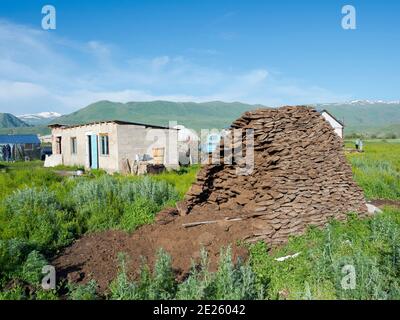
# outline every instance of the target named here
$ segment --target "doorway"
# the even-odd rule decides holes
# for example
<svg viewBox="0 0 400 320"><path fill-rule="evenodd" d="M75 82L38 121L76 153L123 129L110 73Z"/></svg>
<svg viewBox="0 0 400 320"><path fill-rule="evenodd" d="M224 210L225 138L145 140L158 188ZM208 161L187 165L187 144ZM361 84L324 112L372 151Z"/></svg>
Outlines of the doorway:
<svg viewBox="0 0 400 320"><path fill-rule="evenodd" d="M89 167L92 169L97 169L99 168L98 161L98 142L97 135L93 134L87 136L88 141L88 145Z"/></svg>
<svg viewBox="0 0 400 320"><path fill-rule="evenodd" d="M59 154L63 153L62 152L62 146L61 144L62 138L63 137L59 136L57 137L56 138L56 152L54 153Z"/></svg>

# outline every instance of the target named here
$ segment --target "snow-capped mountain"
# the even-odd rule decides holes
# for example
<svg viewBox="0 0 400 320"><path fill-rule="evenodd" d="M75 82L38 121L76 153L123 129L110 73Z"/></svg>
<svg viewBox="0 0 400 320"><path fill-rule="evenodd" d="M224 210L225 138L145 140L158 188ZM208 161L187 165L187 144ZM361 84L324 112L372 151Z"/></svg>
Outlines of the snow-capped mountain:
<svg viewBox="0 0 400 320"><path fill-rule="evenodd" d="M400 100L394 101L374 100L352 100L350 101L343 102L329 103L323 103L317 104L315 105L322 106L352 106L356 105L358 106L377 105L400 105Z"/></svg>
<svg viewBox="0 0 400 320"><path fill-rule="evenodd" d="M26 114L18 116L16 117L18 118L26 123L30 124L31 125L45 125L49 123L53 120L61 116L62 115L56 112L39 112L41 113L33 114Z"/></svg>
<svg viewBox="0 0 400 320"><path fill-rule="evenodd" d="M365 100L354 100L349 102L317 104L313 106L317 109L323 109L327 110L338 119L343 120L347 134L352 133L360 133L366 135L374 134L377 136L383 137L395 135L400 137L400 101Z"/></svg>

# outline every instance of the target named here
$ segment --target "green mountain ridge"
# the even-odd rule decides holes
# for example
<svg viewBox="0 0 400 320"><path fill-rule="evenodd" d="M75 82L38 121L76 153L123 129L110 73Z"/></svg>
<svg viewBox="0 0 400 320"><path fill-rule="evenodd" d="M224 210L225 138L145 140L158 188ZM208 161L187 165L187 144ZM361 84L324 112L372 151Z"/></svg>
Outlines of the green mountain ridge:
<svg viewBox="0 0 400 320"><path fill-rule="evenodd" d="M52 123L67 124L76 124L94 121L109 120L122 120L150 124L168 126L170 121L175 121L195 130L199 130L203 128L223 128L229 126L233 120L237 118L245 111L261 107L261 105L253 105L236 102L228 103L217 101L201 103L187 102L154 101L148 102L134 102L122 103L106 101L99 101L70 114L59 117Z"/></svg>
<svg viewBox="0 0 400 320"><path fill-rule="evenodd" d="M374 135L378 137L385 137L389 135L394 134L400 137L400 102L395 103L373 102L361 101L356 103L346 103L324 104L314 105L318 109L325 109L332 114L338 119L344 122L345 128L345 135L355 134L355 133L369 136Z"/></svg>
<svg viewBox="0 0 400 320"><path fill-rule="evenodd" d="M125 103L106 101L98 101L70 114L64 115L52 121L51 123L66 124L79 124L96 121L111 120L119 120L158 125L168 126L170 119L195 130L216 128L220 129L227 127L245 111L266 107L258 104L254 105L237 102L226 102L216 101L200 103L188 102L155 101L143 102L131 102ZM346 103L316 104L312 106L319 110L325 109L339 119L345 122L345 135L360 133L366 135L374 135L384 137L393 133L400 137L400 103L366 102L361 101L356 103ZM12 127L12 133L30 133L49 134L50 131L45 125L32 127ZM10 128L0 129L0 133L10 133Z"/></svg>
<svg viewBox="0 0 400 320"><path fill-rule="evenodd" d="M0 113L0 128L3 129L26 127L29 127L29 125L21 120L15 116L9 113Z"/></svg>
<svg viewBox="0 0 400 320"><path fill-rule="evenodd" d="M333 113L338 119L341 119L350 126L379 126L400 123L400 104L370 103L368 104L356 104L358 105L341 104L315 105L320 109L325 109L329 112Z"/></svg>

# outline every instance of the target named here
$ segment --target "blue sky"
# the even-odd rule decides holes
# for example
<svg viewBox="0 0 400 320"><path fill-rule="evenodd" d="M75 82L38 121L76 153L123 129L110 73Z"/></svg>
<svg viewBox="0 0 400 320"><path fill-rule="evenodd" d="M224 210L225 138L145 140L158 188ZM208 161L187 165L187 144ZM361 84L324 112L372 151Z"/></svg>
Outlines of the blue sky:
<svg viewBox="0 0 400 320"><path fill-rule="evenodd" d="M342 101L356 99L400 100L400 1L305 1L207 0L77 1L0 0L0 111L18 114L51 111L68 113L98 100L127 101L151 100L198 101L220 100L259 103L271 106ZM341 8L347 4L354 5L357 13L357 30L344 30L341 26ZM42 30L41 25L41 9L46 3L56 7L57 30Z"/></svg>

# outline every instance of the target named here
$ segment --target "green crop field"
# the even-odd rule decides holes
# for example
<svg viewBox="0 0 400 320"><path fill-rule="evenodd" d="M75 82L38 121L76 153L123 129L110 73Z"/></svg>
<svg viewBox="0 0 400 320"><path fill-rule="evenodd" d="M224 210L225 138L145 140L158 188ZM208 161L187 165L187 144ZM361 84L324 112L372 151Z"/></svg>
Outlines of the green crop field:
<svg viewBox="0 0 400 320"><path fill-rule="evenodd" d="M262 242L249 247L250 255L248 261L237 264L232 263L230 248L222 248L219 268L216 273L208 271L207 254L202 252L202 266L194 269L187 279L179 283L175 280L168 253L161 250L153 273L144 266L138 283L129 278L125 270L125 257L121 253L118 275L109 287L108 299L400 299L400 208L386 207L382 213L362 221L350 213L347 222L333 221L323 230L312 228L303 236L291 238L287 245L270 251ZM57 299L61 298L59 290L45 291L40 287L41 268L59 251L86 233L115 229L132 232L140 226L152 222L157 212L181 199L194 181L198 166L165 173L157 176L129 177L118 175L110 176L100 171L94 171L82 177L61 176L58 172L77 168L42 168L42 162L24 163L0 163L0 299ZM400 140L375 141L364 141L364 153L348 153L347 157L352 166L355 179L363 189L368 199L400 200ZM64 284L61 297L71 299L97 299L96 283L92 281L85 285ZM342 283L349 266L355 270L354 288L344 289ZM296 257L279 262L276 258L294 254ZM352 147L352 142L348 141L345 146Z"/></svg>

